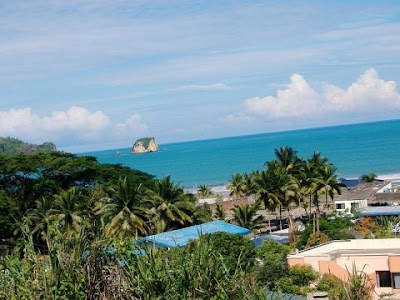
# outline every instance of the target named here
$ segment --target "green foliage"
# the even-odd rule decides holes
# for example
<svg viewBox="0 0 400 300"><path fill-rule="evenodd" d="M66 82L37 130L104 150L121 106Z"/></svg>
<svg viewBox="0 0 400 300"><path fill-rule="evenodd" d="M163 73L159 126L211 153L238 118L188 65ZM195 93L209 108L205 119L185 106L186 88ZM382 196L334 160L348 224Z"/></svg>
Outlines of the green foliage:
<svg viewBox="0 0 400 300"><path fill-rule="evenodd" d="M241 270L248 271L252 269L255 263L255 254L254 243L250 240L240 235L235 234L235 235L234 235L221 232L217 233L210 234L210 241L214 250L215 255L223 257L226 268L233 270L240 268Z"/></svg>
<svg viewBox="0 0 400 300"><path fill-rule="evenodd" d="M303 266L297 265L290 268L288 276L280 278L277 284L277 290L285 293L300 294L306 294L310 289L309 287L310 283L318 278L318 276L311 266Z"/></svg>
<svg viewBox="0 0 400 300"><path fill-rule="evenodd" d="M133 286L134 297L142 299L251 299L259 293L258 288L251 281L249 275L244 272L240 267L241 264L233 265L231 269L226 262L226 257L220 253L215 253L215 246L212 236L202 236L199 241L193 242L184 249L180 249L171 251L150 251L147 255L139 257L137 263L130 266L131 278ZM240 261L240 256L236 259Z"/></svg>
<svg viewBox="0 0 400 300"><path fill-rule="evenodd" d="M364 174L361 176L360 176L359 180L366 183L370 183L372 182L377 178L377 174L373 173L368 173L370 174Z"/></svg>
<svg viewBox="0 0 400 300"><path fill-rule="evenodd" d="M354 235L350 233L346 232L346 230L354 226L350 219L343 217L337 217L333 220L325 219L320 219L320 232L324 233L330 240L334 240L353 239ZM306 246L308 240L313 232L313 225L308 225L303 232L301 232L297 240L296 245L298 249L304 249Z"/></svg>
<svg viewBox="0 0 400 300"><path fill-rule="evenodd" d="M310 235L310 236L305 247L308 248L320 245L330 241L329 237L325 234L322 232L318 231L314 233Z"/></svg>
<svg viewBox="0 0 400 300"><path fill-rule="evenodd" d="M251 230L255 230L261 228L263 224L265 221L264 217L261 215L257 215L257 211L259 210L259 205L260 207L259 201L255 203L250 205L251 204L246 204L241 206L237 205L236 205L232 208L233 216L232 222L235 223L240 226Z"/></svg>
<svg viewBox="0 0 400 300"><path fill-rule="evenodd" d="M16 155L20 153L28 154L41 153L48 153L56 151L56 146L50 142L46 142L40 145L37 145L24 142L18 139L9 137L5 138L0 137L0 154L8 156L12 156Z"/></svg>
<svg viewBox="0 0 400 300"><path fill-rule="evenodd" d="M289 276L292 280L293 284L300 286L308 286L310 283L318 278L318 276L311 266L307 265L296 265L292 267L291 267L289 271Z"/></svg>
<svg viewBox="0 0 400 300"><path fill-rule="evenodd" d="M197 192L198 197L202 198L206 198L212 196L213 194L210 187L206 184L203 184L199 186Z"/></svg>
<svg viewBox="0 0 400 300"><path fill-rule="evenodd" d="M328 292L329 298L330 299L335 299L338 293L341 284L340 280L331 274L323 274L322 277L318 283L317 288L318 291L323 291Z"/></svg>
<svg viewBox="0 0 400 300"><path fill-rule="evenodd" d="M145 146L143 147L147 149L148 148L151 141L152 140L154 140L154 137L143 137L145 138L141 138L136 141L135 144L142 143L142 145Z"/></svg>
<svg viewBox="0 0 400 300"><path fill-rule="evenodd" d="M373 300L373 294L374 286L369 277L363 270L358 270L354 264L351 270L347 270L348 276L348 282L341 282L339 289L338 295L336 299L341 300Z"/></svg>
<svg viewBox="0 0 400 300"><path fill-rule="evenodd" d="M283 245L271 239L267 239L262 242L260 246L256 251L258 257L262 260L262 264L258 267L256 279L261 284L266 285L268 289L273 290L276 284L279 280L281 278L288 275L288 266L286 262L286 257L290 250L289 246Z"/></svg>

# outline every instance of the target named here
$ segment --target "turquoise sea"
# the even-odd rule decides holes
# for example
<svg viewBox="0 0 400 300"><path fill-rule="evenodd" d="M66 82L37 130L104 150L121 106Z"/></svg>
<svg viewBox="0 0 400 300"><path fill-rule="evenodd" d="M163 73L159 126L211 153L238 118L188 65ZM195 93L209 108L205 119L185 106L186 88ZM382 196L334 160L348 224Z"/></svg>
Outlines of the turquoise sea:
<svg viewBox="0 0 400 300"><path fill-rule="evenodd" d="M160 152L133 155L129 154L130 148L83 153L81 154L96 156L100 162L111 163L118 163L150 173L160 178L166 175L171 175L172 179L186 187L191 187L205 183L213 185L222 185L228 182L232 175L237 172L241 173L263 168L263 163L274 158L274 149L283 146L290 146L297 150L300 156L304 157L311 156L314 151L319 151L331 161L338 169L339 177L354 178L366 173L374 172L384 178L400 178L400 120L387 121L290 131L252 135L205 140L165 144L159 144ZM117 151L121 152L121 156L116 155Z"/></svg>

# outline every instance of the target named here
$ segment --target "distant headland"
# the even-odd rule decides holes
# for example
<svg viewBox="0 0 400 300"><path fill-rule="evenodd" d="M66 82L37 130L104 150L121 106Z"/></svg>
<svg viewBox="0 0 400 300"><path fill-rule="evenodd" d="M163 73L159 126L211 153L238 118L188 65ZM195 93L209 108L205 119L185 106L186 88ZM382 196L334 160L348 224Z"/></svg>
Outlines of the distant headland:
<svg viewBox="0 0 400 300"><path fill-rule="evenodd" d="M133 146L131 152L133 154L145 153L150 152L157 152L158 150L158 146L156 142L154 137L146 137L136 140L136 141Z"/></svg>
<svg viewBox="0 0 400 300"><path fill-rule="evenodd" d="M12 156L21 153L27 154L44 153L48 153L57 151L56 145L51 142L46 142L40 145L28 143L15 138L9 137L4 138L0 136L0 154L8 156Z"/></svg>

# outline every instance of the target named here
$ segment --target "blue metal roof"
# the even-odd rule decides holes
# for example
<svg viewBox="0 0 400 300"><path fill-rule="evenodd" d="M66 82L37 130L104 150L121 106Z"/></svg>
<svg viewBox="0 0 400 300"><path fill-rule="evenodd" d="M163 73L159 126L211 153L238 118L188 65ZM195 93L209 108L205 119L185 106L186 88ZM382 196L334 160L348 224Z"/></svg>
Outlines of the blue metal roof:
<svg viewBox="0 0 400 300"><path fill-rule="evenodd" d="M370 217L377 216L400 216L400 206L369 206L364 209L360 210L360 216L372 216Z"/></svg>
<svg viewBox="0 0 400 300"><path fill-rule="evenodd" d="M187 245L190 240L194 240L199 238L203 234L209 234L217 232L223 232L231 234L235 234L246 235L252 232L245 228L222 221L218 220L199 225L193 226L188 227L177 230L162 233L145 237L139 241L144 242L154 243L168 248L183 247Z"/></svg>

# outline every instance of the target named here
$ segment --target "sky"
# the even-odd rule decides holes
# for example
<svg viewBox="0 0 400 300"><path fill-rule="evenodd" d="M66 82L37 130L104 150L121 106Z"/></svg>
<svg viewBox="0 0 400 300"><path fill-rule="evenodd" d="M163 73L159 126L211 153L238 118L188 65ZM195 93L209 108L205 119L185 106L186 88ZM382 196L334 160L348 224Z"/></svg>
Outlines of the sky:
<svg viewBox="0 0 400 300"><path fill-rule="evenodd" d="M159 143L167 143L203 139L400 118L400 1L394 1L173 1L68 0L0 1L0 136L10 136L34 143L53 141L60 150L75 152L131 147L136 139L145 136L155 136Z"/></svg>

